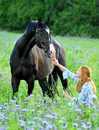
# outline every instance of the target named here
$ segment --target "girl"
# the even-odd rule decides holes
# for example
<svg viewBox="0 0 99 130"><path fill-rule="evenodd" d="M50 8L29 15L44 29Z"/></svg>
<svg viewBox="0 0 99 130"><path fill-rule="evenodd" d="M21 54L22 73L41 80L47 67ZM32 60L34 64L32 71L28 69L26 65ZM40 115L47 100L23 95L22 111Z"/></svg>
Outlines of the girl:
<svg viewBox="0 0 99 130"><path fill-rule="evenodd" d="M96 88L91 78L91 71L89 67L85 66L81 66L76 72L76 74L74 74L71 72L66 68L60 64L59 64L58 60L54 57L53 56L52 61L58 68L59 66L59 68L63 73L63 79L65 79L69 77L73 79L73 80L77 82L77 86L76 89L78 93L78 97L76 98L70 96L67 92L63 90L63 96L67 97L68 98L72 101L76 100L76 103L79 105L83 105L81 104L85 102L88 103L93 103L93 98L95 97L96 99L95 93L96 95Z"/></svg>

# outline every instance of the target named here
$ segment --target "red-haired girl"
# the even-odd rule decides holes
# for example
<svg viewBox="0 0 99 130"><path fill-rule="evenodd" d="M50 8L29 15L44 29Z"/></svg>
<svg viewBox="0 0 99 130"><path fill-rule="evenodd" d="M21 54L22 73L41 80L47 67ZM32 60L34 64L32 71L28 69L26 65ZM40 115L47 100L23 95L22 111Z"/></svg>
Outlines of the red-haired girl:
<svg viewBox="0 0 99 130"><path fill-rule="evenodd" d="M77 82L77 86L76 89L78 93L78 97L76 98L70 96L67 92L63 90L63 96L64 96L70 99L71 101L76 100L77 104L80 105L84 102L89 103L93 103L93 97L97 98L96 97L95 95L96 93L96 88L93 81L92 82L91 75L91 71L89 67L85 66L81 66L76 72L76 74L74 74L71 72L66 68L60 64L59 64L58 60L54 57L53 59L52 57L52 61L56 66L60 67L59 68L63 73L63 79L65 79L69 77L73 79L73 80Z"/></svg>

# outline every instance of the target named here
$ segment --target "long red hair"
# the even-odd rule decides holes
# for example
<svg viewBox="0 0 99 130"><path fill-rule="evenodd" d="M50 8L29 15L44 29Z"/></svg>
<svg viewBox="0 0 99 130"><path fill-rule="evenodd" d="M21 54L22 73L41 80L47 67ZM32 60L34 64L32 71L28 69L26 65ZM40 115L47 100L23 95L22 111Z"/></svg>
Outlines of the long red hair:
<svg viewBox="0 0 99 130"><path fill-rule="evenodd" d="M89 80L92 84L93 88L93 93L96 94L96 88L93 81L92 82L91 75L91 71L89 67L85 66L81 66L81 76L76 88L77 92L80 93L83 85L86 81L87 82L89 83Z"/></svg>

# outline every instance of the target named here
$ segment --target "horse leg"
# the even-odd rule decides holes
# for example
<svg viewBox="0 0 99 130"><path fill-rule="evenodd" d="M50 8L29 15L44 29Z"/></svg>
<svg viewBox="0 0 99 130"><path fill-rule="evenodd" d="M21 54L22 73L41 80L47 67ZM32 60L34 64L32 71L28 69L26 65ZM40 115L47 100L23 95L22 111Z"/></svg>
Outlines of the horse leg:
<svg viewBox="0 0 99 130"><path fill-rule="evenodd" d="M48 83L50 87L53 83L56 83L57 86L57 84L58 76L56 72L54 71L49 75L48 79ZM53 81L54 79L54 82Z"/></svg>
<svg viewBox="0 0 99 130"><path fill-rule="evenodd" d="M59 95L57 96L60 96L57 88L57 83L58 77L59 75L63 88L64 91L67 87L68 89L68 83L66 78L64 81L63 77L62 72L59 68L56 67L53 71L52 74L49 75L49 77L48 81L49 87L54 87L54 91ZM52 80L51 76L53 76L53 78L54 82L52 84Z"/></svg>
<svg viewBox="0 0 99 130"><path fill-rule="evenodd" d="M46 78L43 80L39 80L39 85L41 86L43 93L43 97L45 97L46 93L50 98L53 97L53 93L51 91L47 82Z"/></svg>
<svg viewBox="0 0 99 130"><path fill-rule="evenodd" d="M12 98L13 98L15 93L18 92L20 81L21 80L12 75L11 82L13 90L13 94Z"/></svg>
<svg viewBox="0 0 99 130"><path fill-rule="evenodd" d="M61 82L63 86L63 90L66 90L64 89L68 88L68 83L67 79L64 80L63 78L62 71L58 69L57 72L58 76L59 75Z"/></svg>
<svg viewBox="0 0 99 130"><path fill-rule="evenodd" d="M55 70L52 72L53 73L49 75L48 80L49 87L52 88L53 92L54 90L54 96L56 92L58 95L59 96L60 96L57 88L57 84L58 76L56 71Z"/></svg>
<svg viewBox="0 0 99 130"><path fill-rule="evenodd" d="M28 85L28 95L32 94L32 91L34 87L34 84L35 76L31 76L29 79L29 80L26 81Z"/></svg>

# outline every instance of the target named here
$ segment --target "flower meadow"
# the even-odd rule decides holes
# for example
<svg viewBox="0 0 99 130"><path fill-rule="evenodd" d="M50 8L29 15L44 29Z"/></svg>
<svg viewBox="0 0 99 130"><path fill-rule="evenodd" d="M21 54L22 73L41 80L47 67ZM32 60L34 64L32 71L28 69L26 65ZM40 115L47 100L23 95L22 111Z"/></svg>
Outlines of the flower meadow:
<svg viewBox="0 0 99 130"><path fill-rule="evenodd" d="M69 106L68 103L69 102L67 98L63 97L62 92L63 88L59 78L58 81L58 86L57 86L60 96L60 97L56 94L53 100L51 99L47 96L43 97L42 91L37 81L35 81L35 86L33 91L31 95L27 97L27 86L26 82L22 80L19 87L18 97L16 100L12 100L11 74L11 72L9 62L10 56L14 46L15 42L22 34L5 32L6 31L1 31L0 34L0 130L99 130L99 105L98 103L92 104L90 105L85 103L81 106ZM95 84L97 89L97 93L96 95L99 101L99 75L98 77L99 71L99 39L82 38L78 37L66 37L54 36L53 38L57 40L63 45L66 55L66 65L68 69L74 73L76 73L76 71L81 65L85 65L90 67L92 71L92 78ZM68 86L74 97L77 97L76 86L76 84L72 79L68 78Z"/></svg>

